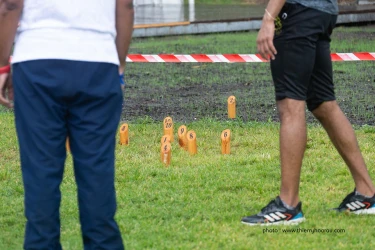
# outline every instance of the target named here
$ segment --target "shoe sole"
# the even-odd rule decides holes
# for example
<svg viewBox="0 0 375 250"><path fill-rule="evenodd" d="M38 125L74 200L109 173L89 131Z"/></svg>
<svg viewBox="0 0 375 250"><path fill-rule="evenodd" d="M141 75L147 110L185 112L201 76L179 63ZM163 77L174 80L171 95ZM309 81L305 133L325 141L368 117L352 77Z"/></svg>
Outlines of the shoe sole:
<svg viewBox="0 0 375 250"><path fill-rule="evenodd" d="M265 226L282 225L296 225L305 221L307 219L303 218L299 218L297 219L286 221L273 222L263 223L249 223L241 221L241 223L250 226ZM374 212L375 214L375 211Z"/></svg>
<svg viewBox="0 0 375 250"><path fill-rule="evenodd" d="M365 209L352 212L349 213L360 215L365 214L375 214L375 207L372 208L366 209Z"/></svg>

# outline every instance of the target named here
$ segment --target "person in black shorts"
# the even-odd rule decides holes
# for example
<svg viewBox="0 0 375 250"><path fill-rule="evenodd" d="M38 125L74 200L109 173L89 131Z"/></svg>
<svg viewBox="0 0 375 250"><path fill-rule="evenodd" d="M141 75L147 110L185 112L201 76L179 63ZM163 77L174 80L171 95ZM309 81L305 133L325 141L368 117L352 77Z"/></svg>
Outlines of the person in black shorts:
<svg viewBox="0 0 375 250"><path fill-rule="evenodd" d="M330 54L330 36L335 25L338 13L337 1L323 0L310 1L304 0L298 1L294 0L282 1L270 0L266 9L261 28L258 35L257 42L258 50L262 57L271 61L271 70L275 88L275 95L280 121L280 143L281 185L280 194L266 206L258 214L242 218L241 222L248 225L277 224L297 224L305 220L302 210L302 205L299 198L299 188L301 167L307 139L305 112L305 105L321 123L336 148L349 168L355 183L355 190L346 197L336 210L340 212L346 211L357 214L375 214L375 188L370 177L359 147L353 128L335 100L334 86L332 76L332 64Z"/></svg>

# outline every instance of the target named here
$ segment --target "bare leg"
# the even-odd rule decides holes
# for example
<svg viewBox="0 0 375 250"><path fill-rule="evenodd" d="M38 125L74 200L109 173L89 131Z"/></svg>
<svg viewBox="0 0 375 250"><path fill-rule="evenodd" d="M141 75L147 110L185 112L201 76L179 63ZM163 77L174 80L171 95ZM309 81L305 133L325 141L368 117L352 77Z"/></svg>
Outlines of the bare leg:
<svg viewBox="0 0 375 250"><path fill-rule="evenodd" d="M291 206L296 206L299 201L299 191L300 175L303 157L306 145L307 137L305 115L305 103L306 102L287 98L277 102L277 105L281 122L280 133L280 150L281 172L281 183L280 198L286 203Z"/></svg>
<svg viewBox="0 0 375 250"><path fill-rule="evenodd" d="M320 122L328 134L332 142L346 163L350 170L354 180L357 191L366 196L373 196L375 192L375 188L370 177L365 163L359 148L357 140L353 129L350 123L338 105L336 101L323 102L322 104L312 112L314 115Z"/></svg>

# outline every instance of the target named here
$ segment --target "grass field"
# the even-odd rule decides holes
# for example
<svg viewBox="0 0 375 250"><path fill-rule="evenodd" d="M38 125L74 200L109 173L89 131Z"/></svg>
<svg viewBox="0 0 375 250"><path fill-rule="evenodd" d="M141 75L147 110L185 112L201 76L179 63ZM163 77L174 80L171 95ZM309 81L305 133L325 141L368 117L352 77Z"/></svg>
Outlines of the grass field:
<svg viewBox="0 0 375 250"><path fill-rule="evenodd" d="M116 183L118 198L118 210L117 217L127 249L354 249L371 249L375 247L375 216L358 216L334 213L328 209L338 206L341 201L354 187L350 174L321 127L315 123L309 123L308 142L301 179L301 197L307 221L299 226L282 227L248 227L240 223L241 217L255 213L278 194L280 175L278 153L278 123L237 119L232 121L225 120L226 109L219 106L216 112L224 114L218 117L205 112L200 119L176 119L176 128L183 123L197 132L198 155L190 156L173 142L172 165L166 169L159 161L159 152L162 127L161 121L147 116L127 120L130 125L130 146L116 146ZM23 214L23 192L13 114L2 109L0 115L0 249L9 250L22 249L23 233L25 220ZM255 33L240 33L138 40L134 40L132 51L148 53L255 53ZM61 211L62 225L62 243L65 250L82 249L74 179L70 154L67 159L64 181L61 188L63 194ZM375 98L367 91L360 91L365 82L369 89L374 86L374 63L334 63L335 79L348 87L347 91L340 92L341 100L350 100L348 106L356 104L356 98L346 98L353 94L366 96L368 105L373 105ZM375 29L371 27L337 29L332 46L333 52L371 51L373 47ZM360 145L371 175L375 179L374 147L375 141L375 126L359 124L355 127ZM150 73L139 78L129 76L126 98L137 98L145 93L134 87L148 76L148 86L159 92L163 82L153 78L154 74L149 68ZM232 154L221 156L219 139L222 130L229 128L232 132ZM202 84L215 86L216 82L207 80L215 77L215 71L203 71L195 77L206 77ZM289 232L290 229L320 230L324 229L341 230L335 233ZM264 73L263 81L272 85L265 66L260 65L250 70ZM129 73L136 74L147 66L128 64ZM262 97L272 104L272 93L267 89ZM222 65L216 64L205 67L218 67L222 70L228 70ZM179 82L167 81L169 87L176 86ZM159 75L168 72L164 64L164 71L159 71ZM196 110L196 105L187 107ZM256 81L256 73L252 77Z"/></svg>
<svg viewBox="0 0 375 250"><path fill-rule="evenodd" d="M168 168L163 167L159 161L159 143L162 131L161 124L151 123L145 121L130 125L130 136L131 144L127 147L117 146L117 170L118 210L117 217L126 245L128 249L346 249L350 247L366 248L373 244L375 216L350 216L333 212L327 209L337 206L348 192L354 187L349 174L343 163L320 127L310 127L308 144L301 182L301 196L307 221L299 226L287 227L275 227L280 233L262 233L265 228L245 226L239 223L241 217L256 212L278 193L279 181L278 144L278 124L243 123L238 121L224 122L206 120L189 124L187 128L196 130L198 141L198 155L191 157L174 143L172 155L172 165ZM1 113L0 118L0 163L1 167L0 174L0 249L21 249L24 222L22 205L23 195L15 134L12 115ZM62 190L63 198L61 211L62 221L62 240L64 249L81 249L76 198L76 191L70 157L68 157ZM372 176L375 176L374 154L375 127L364 127L356 131ZM224 156L220 154L219 136L222 130L230 127L233 134L231 155ZM282 233L281 229L344 229L346 233Z"/></svg>

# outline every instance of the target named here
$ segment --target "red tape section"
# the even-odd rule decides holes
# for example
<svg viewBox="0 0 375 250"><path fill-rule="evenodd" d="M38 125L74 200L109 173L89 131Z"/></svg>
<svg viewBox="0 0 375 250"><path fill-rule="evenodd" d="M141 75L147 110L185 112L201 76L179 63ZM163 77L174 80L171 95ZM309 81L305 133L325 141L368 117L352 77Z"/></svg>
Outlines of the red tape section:
<svg viewBox="0 0 375 250"><path fill-rule="evenodd" d="M375 60L375 54L373 55L372 55L369 53L352 53L361 60Z"/></svg>
<svg viewBox="0 0 375 250"><path fill-rule="evenodd" d="M190 55L198 62L212 62L212 61L207 55L203 54L192 54L194 55Z"/></svg>

